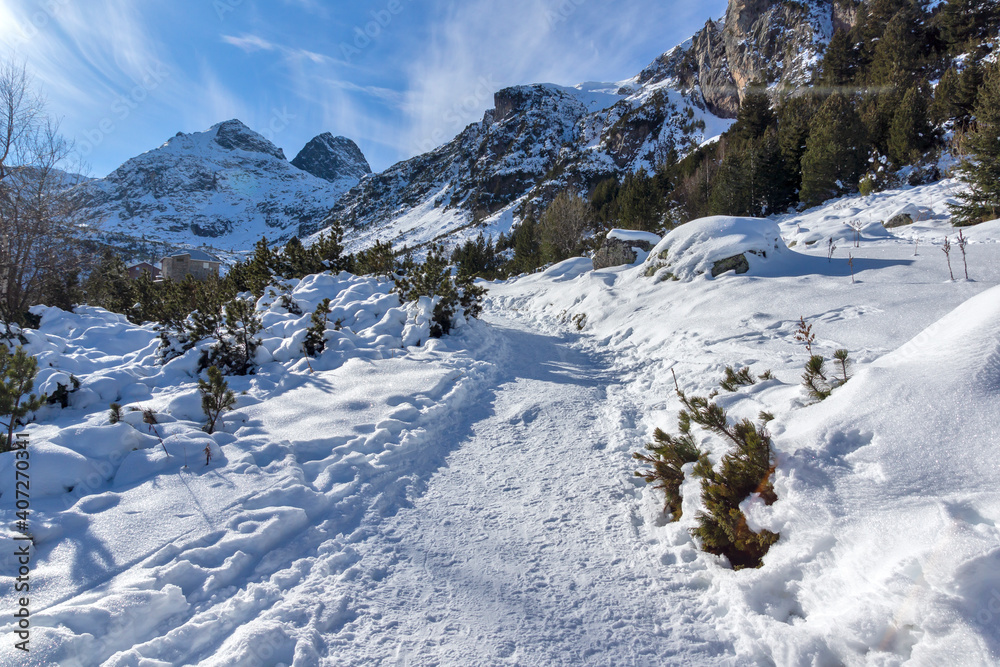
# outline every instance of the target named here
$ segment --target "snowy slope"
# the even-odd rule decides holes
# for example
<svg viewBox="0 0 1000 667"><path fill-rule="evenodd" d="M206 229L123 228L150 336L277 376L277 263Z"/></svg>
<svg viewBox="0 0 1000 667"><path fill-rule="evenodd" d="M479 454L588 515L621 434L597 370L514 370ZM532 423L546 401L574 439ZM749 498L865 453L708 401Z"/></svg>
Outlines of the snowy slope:
<svg viewBox="0 0 1000 667"><path fill-rule="evenodd" d="M341 274L310 277L282 288L307 314L288 314L275 293L258 302L267 327L258 375L228 380L240 396L219 434L203 434L194 374L196 351L162 366L155 362L156 333L96 309L44 310L41 330L27 333L48 390L72 373L83 382L66 409L46 408L31 426L34 554L31 658L35 664L304 665L430 664L991 665L1000 661L997 615L1000 471L996 465L1000 342L1000 233L993 222L969 229L969 280L950 280L939 239L956 232L938 217L915 229L863 236L828 259L824 235L842 232L844 210L936 205L940 184L868 198L845 199L780 220L714 219L680 229L635 265L593 272L590 259L578 258L491 288L485 320L462 327L456 336L427 343L428 303L401 307L387 284ZM702 553L689 533L700 504L697 480L685 483L682 521L666 523L662 496L633 475L636 452L658 427L677 432L673 369L682 390L706 396L729 364L773 371L775 378L716 397L734 419L769 411L777 460L775 505L744 504L753 525L781 533L760 570L731 571L722 558ZM799 382L807 352L794 336L800 315L815 326L817 353L850 350L852 378L823 403L811 404ZM299 351L310 309L329 296L345 329L329 333L330 351L307 364ZM760 249L760 241L785 247L753 260L743 275L704 271L715 257ZM110 401L157 410L157 435L132 411L121 425L106 423ZM0 518L10 526L11 455L0 455ZM656 263L672 260L691 270L666 280ZM698 433L715 462L727 445ZM11 572L9 527L3 537L3 572ZM0 645L0 664L20 664L7 643ZM918 251L898 234L923 234ZM4 575L0 596L10 599L12 580ZM793 235L820 233L810 246Z"/></svg>
<svg viewBox="0 0 1000 667"><path fill-rule="evenodd" d="M345 146L349 140L311 142L307 154L299 156L299 163L322 175L317 177L288 163L282 150L237 120L230 120L198 133L176 135L161 146L129 160L109 176L88 182L78 189L86 219L98 225L102 236L121 246L125 241L145 238L171 244L192 246L209 245L221 249L247 250L262 237L285 239L301 233L302 228L323 217L333 203L370 169L360 152L348 152Z"/></svg>

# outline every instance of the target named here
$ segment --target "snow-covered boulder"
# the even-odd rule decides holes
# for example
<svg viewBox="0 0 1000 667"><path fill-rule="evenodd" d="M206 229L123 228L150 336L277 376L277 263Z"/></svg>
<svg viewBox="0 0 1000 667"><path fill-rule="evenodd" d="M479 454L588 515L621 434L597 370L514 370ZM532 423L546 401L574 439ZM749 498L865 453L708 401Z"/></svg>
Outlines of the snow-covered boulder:
<svg viewBox="0 0 1000 667"><path fill-rule="evenodd" d="M790 252L781 237L778 225L772 220L723 216L713 216L692 221L673 230L653 248L647 261L647 274L664 277L668 274L677 280L691 280L700 275L707 274L714 277L732 269L739 273L746 273L757 266Z"/></svg>

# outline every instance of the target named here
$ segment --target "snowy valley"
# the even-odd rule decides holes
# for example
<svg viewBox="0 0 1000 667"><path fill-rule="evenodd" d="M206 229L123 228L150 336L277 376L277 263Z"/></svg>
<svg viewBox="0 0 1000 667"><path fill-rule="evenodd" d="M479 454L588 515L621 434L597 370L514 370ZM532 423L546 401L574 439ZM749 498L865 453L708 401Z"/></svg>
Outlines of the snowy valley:
<svg viewBox="0 0 1000 667"><path fill-rule="evenodd" d="M588 259L570 259L535 275L490 284L485 315L444 338L427 342L430 303L401 306L385 280L321 274L286 284L287 294L306 314L324 297L343 326L320 356L307 363L300 351L309 315L294 315L273 292L256 304L266 326L255 375L229 378L238 400L215 434L204 434L196 382L196 348L163 366L156 361L157 333L99 309L45 310L26 347L40 360L42 392L73 374L81 382L65 409L46 407L26 430L32 442L33 541L42 587L33 599L33 664L806 664L992 664L1000 647L996 611L1000 471L995 464L1000 342L1000 228L993 222L969 230L969 280L950 280L940 242L952 230L935 217L954 182L839 200L767 223L778 237L723 232L740 220L709 219L705 238L681 228L633 265L593 272ZM678 408L673 375L685 392L707 395L731 363L774 376L715 398L736 419L772 412L777 503L745 506L751 525L781 534L760 569L733 571L719 558L700 551L689 533L699 504L698 481L686 480L682 521L665 524L661 494L634 476L636 452L658 427L672 431ZM794 337L800 316L815 326L817 351L851 350L850 380L820 404L807 399L799 378L808 353ZM900 234L863 232L856 248L846 219L909 205L926 207L933 217ZM774 252L749 256L749 272L711 277L692 268L763 244ZM831 259L822 244L785 244L810 234L842 238ZM13 457L3 457L2 498L11 494ZM122 402L123 422L109 425L107 403ZM703 441L716 461L727 445L711 436ZM4 645L4 665L18 660Z"/></svg>
<svg viewBox="0 0 1000 667"><path fill-rule="evenodd" d="M93 181L58 170L55 151L20 165L0 156L0 394L0 601L0 666L577 666L974 667L1000 664L1000 39L1000 11L994 3L885 0L730 0L725 12L630 78L610 83L512 85L494 92L493 106L443 145L374 172L357 142L324 131L290 160L270 138L234 119L172 138ZM228 29L219 40L247 63L276 58L295 71L280 83L332 104L303 74L313 66L369 74L388 39L347 61ZM324 85L411 110L420 106L411 92L332 79L323 69ZM379 32L418 19L388 3ZM28 81L0 59L0 93ZM322 3L289 3L326 29ZM39 138L35 107L17 108Z"/></svg>

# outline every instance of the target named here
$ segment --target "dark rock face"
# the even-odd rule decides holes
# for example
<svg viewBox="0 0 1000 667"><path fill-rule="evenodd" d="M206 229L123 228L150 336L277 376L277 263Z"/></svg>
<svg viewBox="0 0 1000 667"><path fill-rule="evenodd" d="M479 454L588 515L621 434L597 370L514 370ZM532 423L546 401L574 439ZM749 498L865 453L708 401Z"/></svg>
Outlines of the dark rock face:
<svg viewBox="0 0 1000 667"><path fill-rule="evenodd" d="M794 89L809 82L818 56L835 29L849 29L855 20L856 10L831 0L807 0L803 2L785 2L781 0L730 0L723 22L710 21L687 44L664 54L639 76L644 83L674 78L683 90L699 90L706 108L714 114L726 118L734 118L747 85L755 81L778 85L775 90Z"/></svg>
<svg viewBox="0 0 1000 667"><path fill-rule="evenodd" d="M639 248L647 251L652 247L648 242L638 241L627 242L617 238L608 238L594 255L592 260L595 270L634 263L638 256L634 248Z"/></svg>
<svg viewBox="0 0 1000 667"><path fill-rule="evenodd" d="M883 223L883 226L887 229L889 229L909 225L914 222L911 216L906 213L899 213Z"/></svg>
<svg viewBox="0 0 1000 667"><path fill-rule="evenodd" d="M273 156L281 160L286 159L282 149L277 147L258 133L251 130L239 120L234 119L217 124L217 133L214 141L220 146L230 150L243 150L249 152L262 153Z"/></svg>
<svg viewBox="0 0 1000 667"><path fill-rule="evenodd" d="M330 133L323 133L310 141L291 162L293 166L324 180L335 183L347 178L358 181L372 172L369 163L355 142L342 136L334 136Z"/></svg>
<svg viewBox="0 0 1000 667"><path fill-rule="evenodd" d="M720 260L715 262L711 271L712 278L731 270L734 270L736 274L743 274L748 272L750 267L747 258L743 253L735 256Z"/></svg>

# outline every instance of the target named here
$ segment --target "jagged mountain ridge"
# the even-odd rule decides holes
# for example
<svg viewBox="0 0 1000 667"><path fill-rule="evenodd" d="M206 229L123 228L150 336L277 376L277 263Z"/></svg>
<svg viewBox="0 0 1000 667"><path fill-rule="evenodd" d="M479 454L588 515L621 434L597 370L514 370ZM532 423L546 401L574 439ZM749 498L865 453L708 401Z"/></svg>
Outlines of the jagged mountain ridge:
<svg viewBox="0 0 1000 667"><path fill-rule="evenodd" d="M323 165L323 177L311 174L288 162L282 149L238 120L230 120L215 125L205 132L179 133L159 147L128 160L107 177L82 184L77 189L85 220L99 225L101 237L119 246L127 239L152 238L171 245L196 246L211 244L215 248L247 249L264 234L270 239L286 240L324 217L332 204L371 169L358 147L345 138L329 142L322 135L309 144L311 165Z"/></svg>
<svg viewBox="0 0 1000 667"><path fill-rule="evenodd" d="M543 206L560 190L569 186L586 193L604 178L654 166L670 146L682 153L723 132L734 117L747 84L760 80L776 91L790 91L809 84L824 47L836 28L851 26L855 10L832 0L786 2L779 0L730 0L724 19L710 22L690 40L664 53L632 79L612 84L583 84L574 88L545 84L509 87L495 93L494 108L448 143L428 153L406 160L366 179L337 202L325 220L312 231L318 231L338 220L345 225L352 248L362 248L378 238L412 246L444 237L462 238L483 230L489 233L505 232L525 212L524 203Z"/></svg>

